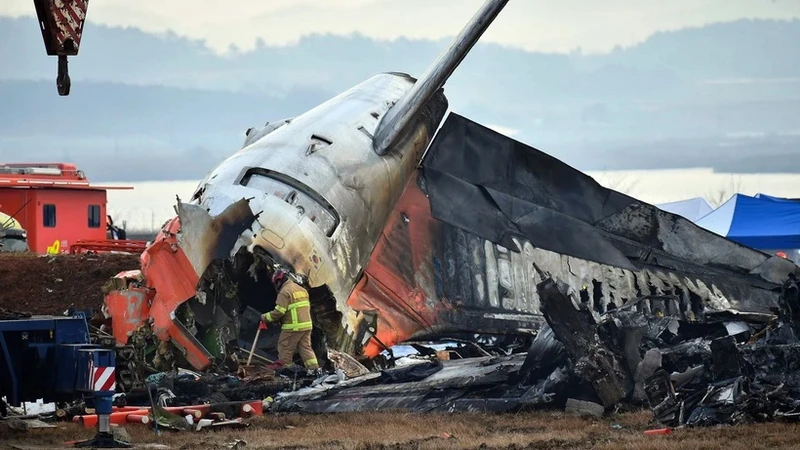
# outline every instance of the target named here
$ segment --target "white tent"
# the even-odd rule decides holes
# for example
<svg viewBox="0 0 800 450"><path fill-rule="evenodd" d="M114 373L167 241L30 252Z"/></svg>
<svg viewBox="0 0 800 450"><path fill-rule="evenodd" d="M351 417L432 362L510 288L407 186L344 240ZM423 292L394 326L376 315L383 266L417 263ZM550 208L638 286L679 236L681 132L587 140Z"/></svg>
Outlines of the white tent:
<svg viewBox="0 0 800 450"><path fill-rule="evenodd" d="M656 205L655 206L664 211L679 215L693 222L698 220L711 212L713 208L703 197L696 197L690 199Z"/></svg>

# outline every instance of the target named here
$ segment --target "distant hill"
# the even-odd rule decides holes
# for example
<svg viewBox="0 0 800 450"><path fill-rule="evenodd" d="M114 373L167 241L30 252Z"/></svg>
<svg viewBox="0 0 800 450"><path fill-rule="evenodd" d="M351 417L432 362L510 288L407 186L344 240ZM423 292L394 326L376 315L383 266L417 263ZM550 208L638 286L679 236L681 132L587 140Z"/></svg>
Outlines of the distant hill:
<svg viewBox="0 0 800 450"><path fill-rule="evenodd" d="M72 94L64 99L55 90L56 59L46 56L35 19L0 19L0 102L0 160L18 159L33 151L47 159L71 159L106 170L105 176L117 180L196 178L240 145L245 128L294 115L381 71L403 71L418 76L449 42L400 39L385 43L360 36L315 35L288 47L260 46L252 52L214 55L201 43L169 34L157 36L134 29L87 24L80 55L71 60ZM518 130L516 137L586 169L638 168L689 165L724 166L744 171L753 164L736 162L742 157L724 142L741 133L765 133L764 143L747 143L786 156L800 153L799 147L771 137L800 132L800 34L800 21L745 20L656 34L641 44L600 55L534 53L490 44L478 44L445 87L452 109L483 123ZM113 169L100 156L115 155ZM153 166L153 160L170 162Z"/></svg>
<svg viewBox="0 0 800 450"><path fill-rule="evenodd" d="M419 75L449 42L399 39L391 42L376 41L362 36L313 35L304 38L296 45L285 47L260 46L253 51L222 56L212 54L202 43L171 34L153 35L131 28L106 27L88 22L79 56L74 58L71 70L76 78L136 84L159 84L183 87L268 91L296 86L313 86L339 91L376 72L401 71ZM674 84L675 77L690 81L724 78L764 77L771 78L800 77L800 37L800 21L741 20L656 34L640 44L627 48L620 48L607 55L544 54L480 43L465 61L459 80L471 83L482 80L519 81L514 88L533 91L534 84L562 88L544 95L559 97L583 97L586 89L602 96L603 75L628 71L628 77L638 79L631 91L638 93L652 84ZM55 59L46 57L36 21L32 18L9 19L0 17L0 39L7 44L0 49L4 64L0 65L0 79L50 79L55 66ZM575 77L600 71L597 85L574 90ZM630 80L616 82L621 85Z"/></svg>
<svg viewBox="0 0 800 450"><path fill-rule="evenodd" d="M674 31L656 33L644 42L631 48L621 49L612 53L611 61L641 69L653 69L670 68L686 78L696 80L730 78L784 78L800 76L800 58L792 57L800 48L800 19L789 21L761 20L742 20Z"/></svg>
<svg viewBox="0 0 800 450"><path fill-rule="evenodd" d="M329 95L309 89L291 92L285 97L255 94L197 90L157 86L140 86L84 81L66 97L59 97L50 82L18 81L0 81L0 96L4 101L0 106L0 160L6 161L38 159L77 161L96 180L133 181L143 179L196 179L241 145L247 128L301 113L327 99Z"/></svg>

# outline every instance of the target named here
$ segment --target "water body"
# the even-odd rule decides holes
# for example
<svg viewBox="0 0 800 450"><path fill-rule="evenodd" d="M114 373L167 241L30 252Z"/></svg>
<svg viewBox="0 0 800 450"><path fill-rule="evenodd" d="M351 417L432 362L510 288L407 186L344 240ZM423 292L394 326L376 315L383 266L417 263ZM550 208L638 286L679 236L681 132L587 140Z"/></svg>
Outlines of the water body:
<svg viewBox="0 0 800 450"><path fill-rule="evenodd" d="M741 174L721 173L705 168L690 169L621 171L586 172L602 185L625 193L648 203L657 204L703 196L713 204L727 200L734 193L753 195L759 192L781 197L800 197L800 174L784 173L763 173ZM157 229L167 220L175 215L174 209L176 194L184 201L189 200L199 181L168 181L121 183L101 183L105 185L121 185L134 186L132 191L108 191L108 208L116 223L126 222L127 230L146 230Z"/></svg>

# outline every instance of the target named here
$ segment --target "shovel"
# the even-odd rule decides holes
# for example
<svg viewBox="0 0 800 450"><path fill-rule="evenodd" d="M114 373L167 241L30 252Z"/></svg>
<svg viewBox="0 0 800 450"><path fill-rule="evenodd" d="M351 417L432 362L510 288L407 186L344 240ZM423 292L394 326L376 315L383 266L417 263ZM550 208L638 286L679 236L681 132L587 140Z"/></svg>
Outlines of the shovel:
<svg viewBox="0 0 800 450"><path fill-rule="evenodd" d="M262 330L267 328L267 325L263 321L259 321L259 326L256 333L249 355L246 366L250 366L254 353L260 334Z"/></svg>

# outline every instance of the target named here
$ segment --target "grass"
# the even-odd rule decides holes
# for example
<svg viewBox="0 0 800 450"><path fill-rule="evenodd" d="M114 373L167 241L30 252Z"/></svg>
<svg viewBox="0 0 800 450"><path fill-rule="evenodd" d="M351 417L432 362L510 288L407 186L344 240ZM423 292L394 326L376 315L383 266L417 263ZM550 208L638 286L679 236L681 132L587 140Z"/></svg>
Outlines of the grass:
<svg viewBox="0 0 800 450"><path fill-rule="evenodd" d="M277 415L252 419L250 428L195 432L163 432L158 436L145 426L129 425L127 429L135 443L158 443L182 450L226 450L236 438L246 441L246 450L269 449L301 449L312 448L366 450L379 449L471 449L492 448L515 449L554 449L558 448L624 450L640 449L647 450L698 449L751 450L757 448L797 448L800 425L777 423L677 430L666 436L646 436L643 431L655 426L650 423L651 413L643 412L610 416L601 420L584 419L560 413L480 414L441 414L363 413L316 415ZM64 423L59 429L32 430L22 433L0 432L0 445L9 444L53 446L62 445L64 441L89 438L95 432ZM615 429L612 424L621 425L622 429Z"/></svg>

